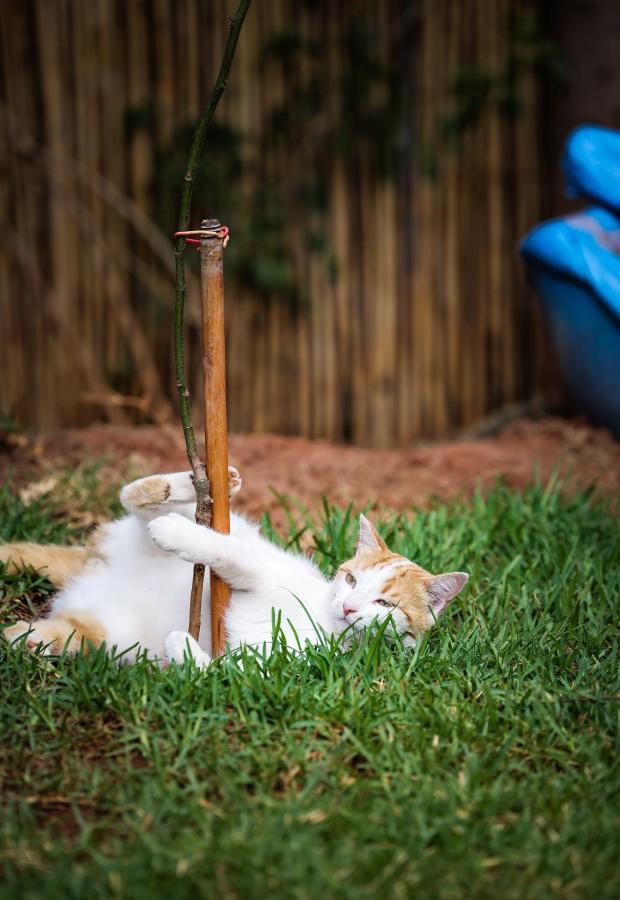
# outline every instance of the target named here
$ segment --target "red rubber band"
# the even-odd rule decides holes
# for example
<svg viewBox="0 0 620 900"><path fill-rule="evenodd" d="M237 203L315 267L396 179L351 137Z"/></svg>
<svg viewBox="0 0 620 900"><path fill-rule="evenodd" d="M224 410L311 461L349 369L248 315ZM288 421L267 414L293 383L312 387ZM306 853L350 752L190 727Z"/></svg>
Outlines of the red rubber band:
<svg viewBox="0 0 620 900"><path fill-rule="evenodd" d="M203 229L198 229L191 231L178 231L174 233L175 238L183 237L186 243L195 245L196 249L199 249L201 243L201 239L192 237L189 235L200 233L211 236L215 235L223 240L223 246L226 247L229 236L229 230L227 226L221 226L218 230Z"/></svg>

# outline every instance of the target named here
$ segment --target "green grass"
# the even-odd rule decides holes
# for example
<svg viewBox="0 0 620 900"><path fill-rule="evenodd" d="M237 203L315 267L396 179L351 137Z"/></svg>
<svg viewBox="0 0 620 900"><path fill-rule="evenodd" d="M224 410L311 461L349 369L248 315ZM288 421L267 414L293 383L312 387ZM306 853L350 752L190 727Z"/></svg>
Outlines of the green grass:
<svg viewBox="0 0 620 900"><path fill-rule="evenodd" d="M0 859L4 898L142 897L441 898L617 897L620 893L618 768L620 537L613 510L583 494L566 501L553 484L516 494L499 485L488 497L385 520L383 530L393 547L432 569L464 568L471 572L470 586L414 653L373 638L347 654L326 645L297 658L278 651L268 660L247 653L242 670L230 657L202 673L188 665L163 672L146 662L119 669L104 655L49 661L2 648L0 688L2 800ZM306 525L328 570L351 549L355 525L349 513L327 508L324 522ZM36 607L43 586L33 573L4 581L3 621L10 619L18 591ZM5 497L3 510L12 537L32 535L29 514ZM57 534L40 507L38 535ZM291 523L291 544L298 540L297 526Z"/></svg>

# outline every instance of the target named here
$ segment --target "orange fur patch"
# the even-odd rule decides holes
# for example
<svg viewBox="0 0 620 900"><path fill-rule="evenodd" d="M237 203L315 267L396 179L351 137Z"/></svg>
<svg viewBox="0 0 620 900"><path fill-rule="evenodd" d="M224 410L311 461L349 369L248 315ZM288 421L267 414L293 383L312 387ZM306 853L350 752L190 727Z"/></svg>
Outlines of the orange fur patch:
<svg viewBox="0 0 620 900"><path fill-rule="evenodd" d="M54 655L60 654L65 647L68 652L76 653L81 650L85 653L89 652L91 646L97 647L105 641L105 630L99 621L85 614L78 616L53 616L47 619L40 619L29 623L21 620L3 631L3 636L9 643L32 630L27 640L27 648L33 650L41 644L47 647L47 652Z"/></svg>
<svg viewBox="0 0 620 900"><path fill-rule="evenodd" d="M355 559L355 566L363 570L388 565L398 560L407 561L398 554L394 553L388 549L372 550L368 549L361 552Z"/></svg>
<svg viewBox="0 0 620 900"><path fill-rule="evenodd" d="M170 486L168 482L164 477L156 475L134 483L128 487L126 497L129 502L136 507L140 507L163 504L167 501L170 495Z"/></svg>
<svg viewBox="0 0 620 900"><path fill-rule="evenodd" d="M415 637L427 630L429 626L429 604L425 585L430 573L413 563L407 563L385 583L383 593L389 597L407 617L411 625L411 632Z"/></svg>
<svg viewBox="0 0 620 900"><path fill-rule="evenodd" d="M41 545L25 542L10 544L0 545L0 561L7 563L8 571L13 572L26 567L31 567L45 575L56 586L61 587L71 578L83 569L90 559L97 555L85 547L69 547L53 545Z"/></svg>
<svg viewBox="0 0 620 900"><path fill-rule="evenodd" d="M340 569L346 571L358 569L366 570L401 563L386 580L381 590L382 594L390 598L407 617L410 623L412 636L417 636L429 628L429 604L426 592L426 579L431 577L431 573L401 555L388 550L364 550L353 559L343 564Z"/></svg>

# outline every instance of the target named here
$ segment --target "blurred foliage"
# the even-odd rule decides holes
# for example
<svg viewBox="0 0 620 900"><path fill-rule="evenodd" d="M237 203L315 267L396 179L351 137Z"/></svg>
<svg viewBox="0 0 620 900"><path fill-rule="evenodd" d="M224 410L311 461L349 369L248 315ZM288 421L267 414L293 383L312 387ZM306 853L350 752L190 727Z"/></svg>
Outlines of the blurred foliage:
<svg viewBox="0 0 620 900"><path fill-rule="evenodd" d="M194 209L218 215L222 222L234 223L234 237L227 251L227 268L257 295L278 297L298 306L305 298L294 262L294 248L300 236L306 249L323 258L328 274L335 279L338 268L329 243L326 225L329 177L336 159L344 160L349 173L370 172L375 178L396 180L414 154L420 173L436 178L443 153L457 151L462 137L490 108L509 118L522 114L521 84L524 73L556 78L563 75L557 50L541 32L535 6L526 5L506 23L509 50L499 71L473 66L457 70L450 80L446 108L438 112L435 134L423 141L415 133L412 50L416 47L419 21L415 0L410 0L401 11L403 27L390 39L387 53L379 25L353 3L339 38L337 73L326 64L326 49L320 41L307 37L293 25L272 33L260 48L256 62L257 77L267 84L277 76L285 87L284 97L273 104L252 136L226 124L212 123L208 136L205 157L198 170L194 191ZM195 122L186 122L176 129L170 140L157 146L153 166L156 222L169 234L175 229L180 191ZM126 133L156 125L157 110L151 103L127 110L125 122ZM311 19L323 15L326 3L307 3L303 13Z"/></svg>
<svg viewBox="0 0 620 900"><path fill-rule="evenodd" d="M544 36L536 10L527 8L511 14L507 22L508 52L499 70L495 71L481 67L463 67L455 73L450 82L450 110L440 116L440 135L446 143L458 146L463 135L477 125L482 115L489 109L494 110L504 118L510 120L522 115L525 111L521 94L523 77L532 73L541 81L550 81L556 84L565 82L568 76L558 46Z"/></svg>

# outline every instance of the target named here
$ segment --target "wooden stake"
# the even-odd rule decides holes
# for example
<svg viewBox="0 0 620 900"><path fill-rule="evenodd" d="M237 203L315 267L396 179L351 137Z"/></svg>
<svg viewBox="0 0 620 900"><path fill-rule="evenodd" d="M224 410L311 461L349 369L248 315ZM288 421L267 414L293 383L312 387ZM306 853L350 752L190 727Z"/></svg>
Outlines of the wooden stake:
<svg viewBox="0 0 620 900"><path fill-rule="evenodd" d="M205 467L199 456L191 417L190 396L185 361L184 332L184 314L186 290L185 263L185 241L182 235L189 228L193 184L199 160L203 150L209 126L227 82L240 32L251 0L240 0L236 15L231 19L228 38L219 72L212 93L195 130L186 170L180 208L178 228L179 235L175 247L175 266L176 284L174 326L175 365L180 413L188 458L192 469L197 500L196 511L196 522L211 525L211 507L210 486ZM189 634L199 641L204 571L204 565L196 564L193 571L190 599ZM221 642L211 648L216 654ZM224 437L226 432L226 420L224 414ZM221 446L226 447L225 436ZM227 479L227 468L225 463L226 483Z"/></svg>
<svg viewBox="0 0 620 900"><path fill-rule="evenodd" d="M206 467L212 501L211 524L216 531L229 534L230 526L229 514L225 348L223 261L223 237L202 237L200 246L203 360ZM229 601L229 587L211 571L210 596L211 616L212 656L219 656L225 651L224 615ZM217 220L203 220L202 227L206 230L218 230L222 227Z"/></svg>

